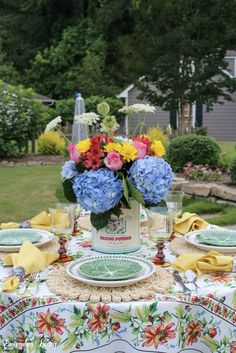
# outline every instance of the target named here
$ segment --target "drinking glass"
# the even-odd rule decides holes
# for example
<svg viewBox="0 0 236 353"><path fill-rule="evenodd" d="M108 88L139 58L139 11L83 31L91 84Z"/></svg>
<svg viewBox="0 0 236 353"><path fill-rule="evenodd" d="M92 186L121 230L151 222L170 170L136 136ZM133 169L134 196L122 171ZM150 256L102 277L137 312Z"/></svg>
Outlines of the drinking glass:
<svg viewBox="0 0 236 353"><path fill-rule="evenodd" d="M165 256L163 251L165 247L165 242L168 241L172 233L173 227L173 216L166 207L151 207L147 209L148 223L148 229L151 239L155 242L158 251L156 255L151 259L156 265L165 266L165 267L170 266L170 262L165 262Z"/></svg>
<svg viewBox="0 0 236 353"><path fill-rule="evenodd" d="M67 208L60 206L56 207L58 208L49 208L50 216L51 231L57 236L59 237L59 241L60 247L58 251L59 253L59 261L62 262L66 262L72 260L73 258L67 254L66 244L69 236L70 236L73 230L74 224L74 220L73 213L71 208Z"/></svg>
<svg viewBox="0 0 236 353"><path fill-rule="evenodd" d="M165 196L165 201L167 205L169 212L173 214L173 217L180 217L182 213L182 205L184 196L184 192L180 191L168 191L168 192Z"/></svg>
<svg viewBox="0 0 236 353"><path fill-rule="evenodd" d="M73 220L73 229L71 235L73 236L77 235L77 218L79 217L82 207L76 203L57 203L56 206L57 208L68 209L69 209L72 214Z"/></svg>

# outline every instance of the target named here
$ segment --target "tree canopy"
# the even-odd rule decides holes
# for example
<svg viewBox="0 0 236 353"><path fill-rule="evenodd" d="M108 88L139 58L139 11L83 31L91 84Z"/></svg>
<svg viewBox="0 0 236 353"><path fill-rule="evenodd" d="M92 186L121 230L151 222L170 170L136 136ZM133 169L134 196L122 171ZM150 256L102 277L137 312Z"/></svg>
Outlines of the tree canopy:
<svg viewBox="0 0 236 353"><path fill-rule="evenodd" d="M114 96L140 76L146 76L139 85L145 97L152 103L159 105L166 109L170 109L179 101L183 104L199 100L211 106L220 96L230 100L230 93L235 89L233 81L226 76L222 76L222 69L226 68L224 57L227 49L236 49L236 0L76 0L0 0L0 70L2 79L13 84L19 82L41 93L59 99L71 97L79 90L84 96L99 95L106 97Z"/></svg>

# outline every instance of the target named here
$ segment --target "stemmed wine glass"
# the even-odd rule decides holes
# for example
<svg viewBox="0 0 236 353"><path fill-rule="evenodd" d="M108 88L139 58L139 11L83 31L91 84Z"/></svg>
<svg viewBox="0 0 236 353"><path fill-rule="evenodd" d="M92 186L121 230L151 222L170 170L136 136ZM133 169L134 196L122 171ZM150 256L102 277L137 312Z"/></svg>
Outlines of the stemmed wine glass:
<svg viewBox="0 0 236 353"><path fill-rule="evenodd" d="M60 247L58 251L59 253L59 261L62 262L66 262L72 260L73 258L67 254L66 244L69 236L70 236L73 230L74 224L74 216L72 210L72 209L60 206L56 208L49 208L50 216L51 231L57 236L59 237L59 241Z"/></svg>
<svg viewBox="0 0 236 353"><path fill-rule="evenodd" d="M173 191L168 191L166 195L165 196L165 201L167 205L169 212L171 212L173 214L174 218L180 217L182 213L182 205L184 196L184 192L180 191L175 191L175 190Z"/></svg>
<svg viewBox="0 0 236 353"><path fill-rule="evenodd" d="M173 217L172 213L170 213L166 207L151 207L147 209L148 223L148 229L151 239L155 242L158 251L156 255L151 260L157 265L163 266L165 267L170 266L170 262L165 262L165 255L163 251L165 247L165 242L168 241L172 233L173 227Z"/></svg>

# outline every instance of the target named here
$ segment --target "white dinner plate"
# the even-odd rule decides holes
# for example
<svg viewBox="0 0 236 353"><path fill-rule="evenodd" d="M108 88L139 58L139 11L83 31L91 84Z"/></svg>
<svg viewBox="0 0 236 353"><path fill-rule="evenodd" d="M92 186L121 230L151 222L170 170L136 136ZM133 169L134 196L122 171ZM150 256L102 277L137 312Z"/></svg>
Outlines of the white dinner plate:
<svg viewBox="0 0 236 353"><path fill-rule="evenodd" d="M98 256L93 256L89 257L87 256L80 259L76 260L68 265L66 270L69 276L73 277L75 279L92 286L105 287L118 287L127 286L138 282L147 278L152 275L155 271L155 265L151 261L141 258L133 256L123 255L102 255ZM108 258L113 260L118 259L129 259L137 261L142 267L142 271L135 277L123 280L114 280L116 281L111 280L105 281L107 280L99 280L91 279L82 275L80 272L80 266L85 263L89 260L96 259L103 259Z"/></svg>
<svg viewBox="0 0 236 353"><path fill-rule="evenodd" d="M186 234L185 236L185 240L192 245L200 249L208 251L215 251L223 253L234 253L234 251L236 255L236 246L232 246L228 247L224 246L217 246L200 243L197 238L197 235L201 233L202 234L204 234L204 230L196 230L198 231L193 231ZM211 229L211 232L216 233L217 233L219 232L219 228L215 229ZM209 233L209 229L206 229L205 232ZM224 229L222 229L222 232L224 232Z"/></svg>
<svg viewBox="0 0 236 353"><path fill-rule="evenodd" d="M40 247L48 243L52 240L54 236L51 232L39 229L26 229L16 228L18 229L5 230L1 230L0 233L0 237L4 232L8 232L11 231L15 233L17 232L18 233L22 232L27 233L30 235L31 233L40 235L40 239L39 241L34 243L33 245L37 246L35 247ZM2 245L4 246L0 246L0 251L3 252L18 252L21 247L21 245Z"/></svg>

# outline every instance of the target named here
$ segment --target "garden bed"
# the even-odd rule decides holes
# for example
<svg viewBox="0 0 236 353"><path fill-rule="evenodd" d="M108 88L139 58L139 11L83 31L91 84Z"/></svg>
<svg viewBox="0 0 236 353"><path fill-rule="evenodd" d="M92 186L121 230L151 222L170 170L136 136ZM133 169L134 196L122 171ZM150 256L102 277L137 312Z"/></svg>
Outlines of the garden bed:
<svg viewBox="0 0 236 353"><path fill-rule="evenodd" d="M42 155L30 153L24 155L20 157L10 157L0 158L0 167L13 167L23 165L25 166L42 165L61 164L65 162L68 158L64 156L60 155Z"/></svg>

